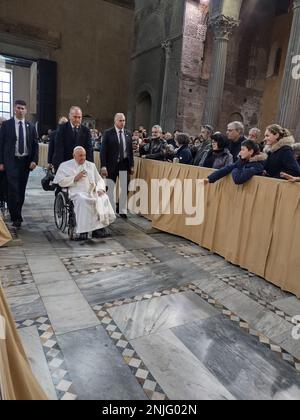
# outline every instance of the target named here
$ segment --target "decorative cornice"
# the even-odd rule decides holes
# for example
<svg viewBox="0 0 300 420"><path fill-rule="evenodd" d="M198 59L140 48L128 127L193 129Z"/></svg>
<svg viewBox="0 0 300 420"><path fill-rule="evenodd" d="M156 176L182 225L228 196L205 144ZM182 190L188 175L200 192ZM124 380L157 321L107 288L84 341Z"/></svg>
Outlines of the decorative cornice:
<svg viewBox="0 0 300 420"><path fill-rule="evenodd" d="M21 44L29 43L33 45L42 45L47 48L57 49L61 47L61 34L54 31L35 26L14 21L10 21L6 19L0 18L0 33L7 37L15 37L17 40L19 37Z"/></svg>
<svg viewBox="0 0 300 420"><path fill-rule="evenodd" d="M219 15L215 17L214 17L209 20L209 26L213 29L215 36L216 39L222 39L229 40L229 36L233 33L234 29L238 27L240 23L240 21L235 19L234 18L223 15Z"/></svg>

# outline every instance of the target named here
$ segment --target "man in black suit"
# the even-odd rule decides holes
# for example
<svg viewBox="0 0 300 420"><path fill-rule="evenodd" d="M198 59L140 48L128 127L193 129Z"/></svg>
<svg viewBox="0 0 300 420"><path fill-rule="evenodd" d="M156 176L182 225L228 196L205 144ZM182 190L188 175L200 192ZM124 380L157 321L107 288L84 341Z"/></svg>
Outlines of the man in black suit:
<svg viewBox="0 0 300 420"><path fill-rule="evenodd" d="M0 132L0 172L5 172L7 183L7 202L12 222L14 227L20 228L23 221L22 216L22 208L24 203L26 188L30 171L34 170L38 163L38 145L37 134L34 126L24 119L27 113L26 103L21 100L15 101L15 117L3 123Z"/></svg>
<svg viewBox="0 0 300 420"><path fill-rule="evenodd" d="M74 106L70 109L69 118L69 122L60 126L57 131L54 144L53 165L56 171L62 163L73 159L73 152L75 147L82 146L86 151L88 161L94 162L92 140L90 130L86 127L82 125L82 110L78 107Z"/></svg>
<svg viewBox="0 0 300 420"><path fill-rule="evenodd" d="M68 123L68 119L65 117L61 117L59 120L57 129L51 133L49 137L48 154L48 166L51 168L53 165L53 158L54 154L55 140L58 129L60 125Z"/></svg>
<svg viewBox="0 0 300 420"><path fill-rule="evenodd" d="M103 136L101 152L101 175L116 183L117 179L120 178L120 172L127 172L127 189L130 177L134 172L134 161L132 139L131 133L125 129L126 119L124 114L119 113L115 115L114 123L115 123L114 127L106 131ZM126 218L127 209L119 209L119 205L117 202L117 213L120 213L121 217Z"/></svg>

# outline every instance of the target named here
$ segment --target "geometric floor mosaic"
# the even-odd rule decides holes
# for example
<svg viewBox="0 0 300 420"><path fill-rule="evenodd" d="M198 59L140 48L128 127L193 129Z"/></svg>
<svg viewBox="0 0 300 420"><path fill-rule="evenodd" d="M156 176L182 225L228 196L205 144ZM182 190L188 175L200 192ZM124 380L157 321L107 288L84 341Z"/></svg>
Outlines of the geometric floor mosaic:
<svg viewBox="0 0 300 420"><path fill-rule="evenodd" d="M0 267L0 271L5 271L4 275L2 275L2 283L3 287L7 288L15 286L26 285L33 283L34 283L34 280L28 264L20 264L18 265L12 265L4 266ZM14 271L13 276L10 276L9 274L10 269ZM16 270L18 275L19 273L19 277L18 279L15 272Z"/></svg>
<svg viewBox="0 0 300 420"><path fill-rule="evenodd" d="M271 312L275 314L294 325L300 324L298 320L281 310L280 310L274 306L265 299L256 295L245 288L241 285L237 284L236 280L241 277L231 274L229 275L223 274L221 275L216 275L217 278L233 288L249 297L254 301L266 308ZM192 254L185 252L185 245L172 244L168 247L173 250L180 256L189 259L200 256L204 256L213 255L211 252L201 248ZM254 277L255 275L251 273L246 270L243 270L246 277Z"/></svg>
<svg viewBox="0 0 300 420"><path fill-rule="evenodd" d="M173 288L166 290L114 301L101 305L94 306L93 309L107 333L121 353L124 361L130 368L150 400L164 400L169 399L163 390L135 350L124 335L119 329L108 311L112 308L159 297L191 291L198 295L205 301L215 308L243 331L254 337L263 345L267 347L281 359L293 367L300 374L300 361L267 338L265 335L254 329L245 321L211 297L197 286L192 283L178 288Z"/></svg>
<svg viewBox="0 0 300 420"><path fill-rule="evenodd" d="M148 250L139 249L137 250L117 251L79 257L69 258L60 258L70 274L74 277L82 275L97 274L95 273L105 272L121 268L137 268L156 263L160 263L160 260L151 254ZM111 257L116 261L108 261L106 262L101 259ZM122 259L125 261L117 261L117 259Z"/></svg>
<svg viewBox="0 0 300 420"><path fill-rule="evenodd" d="M236 276L226 276L218 275L217 277L224 282L235 289L241 292L249 297L253 300L269 310L270 312L274 313L285 320L293 324L293 325L297 325L300 324L300 321L299 321L293 317L287 314L283 311L278 309L264 299L260 298L253 293L239 285L237 285L234 281L236 278Z"/></svg>
<svg viewBox="0 0 300 420"><path fill-rule="evenodd" d="M57 396L58 400L76 400L77 396L74 391L72 386L72 382L66 367L63 355L58 343L49 319L46 317L40 317L36 319L29 319L16 322L17 329L35 326L37 328L39 336L46 359Z"/></svg>

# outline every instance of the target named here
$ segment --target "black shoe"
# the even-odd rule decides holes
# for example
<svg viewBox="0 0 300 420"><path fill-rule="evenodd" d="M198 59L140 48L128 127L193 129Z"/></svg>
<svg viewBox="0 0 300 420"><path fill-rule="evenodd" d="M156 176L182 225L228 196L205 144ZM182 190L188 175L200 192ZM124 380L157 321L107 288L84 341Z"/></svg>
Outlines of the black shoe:
<svg viewBox="0 0 300 420"><path fill-rule="evenodd" d="M125 213L123 214L119 214L119 216L123 219L128 219L128 217Z"/></svg>
<svg viewBox="0 0 300 420"><path fill-rule="evenodd" d="M77 237L76 237L75 241L84 241L88 240L88 233L83 233L81 234Z"/></svg>
<svg viewBox="0 0 300 420"><path fill-rule="evenodd" d="M14 221L12 224L12 226L18 229L20 229L22 224L22 222L20 221Z"/></svg>
<svg viewBox="0 0 300 420"><path fill-rule="evenodd" d="M109 231L105 228L97 230L92 233L92 238L100 239L103 238L111 237L111 235Z"/></svg>

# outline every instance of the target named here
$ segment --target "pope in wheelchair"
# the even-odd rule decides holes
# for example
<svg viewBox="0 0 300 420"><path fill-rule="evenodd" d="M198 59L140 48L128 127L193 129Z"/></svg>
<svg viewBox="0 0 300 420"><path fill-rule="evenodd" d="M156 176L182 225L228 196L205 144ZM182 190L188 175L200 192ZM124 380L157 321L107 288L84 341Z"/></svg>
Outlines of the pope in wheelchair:
<svg viewBox="0 0 300 420"><path fill-rule="evenodd" d="M112 224L116 220L116 216L106 192L106 186L104 180L99 174L95 164L86 160L86 152L84 148L77 146L74 150L74 159L61 164L57 172L53 183L64 189L68 188L68 199L64 202L70 207L68 200L71 200L75 217L75 223L71 223L71 228L77 236L77 239L84 240L88 238L88 233L92 232L93 238L102 237L101 230Z"/></svg>

